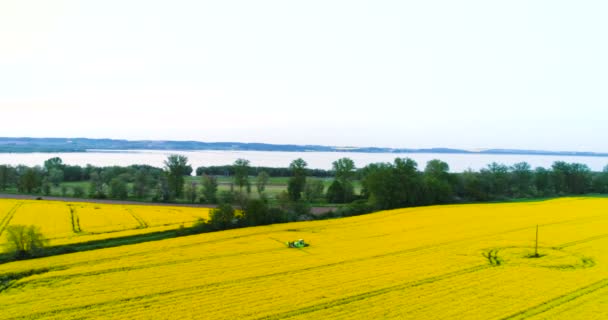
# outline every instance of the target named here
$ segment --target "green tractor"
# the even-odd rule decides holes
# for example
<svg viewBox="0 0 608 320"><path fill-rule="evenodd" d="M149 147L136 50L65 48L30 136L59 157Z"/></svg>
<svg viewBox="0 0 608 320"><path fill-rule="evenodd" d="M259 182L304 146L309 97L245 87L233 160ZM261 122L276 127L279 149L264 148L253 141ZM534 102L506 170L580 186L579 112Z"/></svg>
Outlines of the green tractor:
<svg viewBox="0 0 608 320"><path fill-rule="evenodd" d="M296 248L301 249L309 246L310 245L303 240L304 239L298 239L300 240L290 241L286 243L289 248Z"/></svg>

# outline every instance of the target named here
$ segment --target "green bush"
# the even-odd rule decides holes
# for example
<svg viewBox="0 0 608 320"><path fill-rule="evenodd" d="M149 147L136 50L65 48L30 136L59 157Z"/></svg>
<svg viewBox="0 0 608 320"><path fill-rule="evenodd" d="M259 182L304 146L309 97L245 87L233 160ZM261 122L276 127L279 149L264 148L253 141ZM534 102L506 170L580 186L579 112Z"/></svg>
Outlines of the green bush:
<svg viewBox="0 0 608 320"><path fill-rule="evenodd" d="M44 238L39 227L31 225L30 226L20 225L11 225L6 228L7 240L12 251L17 259L21 259L31 257L36 255L48 244L48 240Z"/></svg>

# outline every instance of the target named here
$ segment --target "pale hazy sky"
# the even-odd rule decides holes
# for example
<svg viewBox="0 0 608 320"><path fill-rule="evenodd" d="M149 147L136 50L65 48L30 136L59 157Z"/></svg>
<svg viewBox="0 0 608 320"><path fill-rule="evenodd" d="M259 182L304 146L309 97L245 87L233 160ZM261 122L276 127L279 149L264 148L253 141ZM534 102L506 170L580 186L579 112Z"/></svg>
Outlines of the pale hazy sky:
<svg viewBox="0 0 608 320"><path fill-rule="evenodd" d="M65 137L101 137L135 139L162 139L401 147L514 148L530 149L608 151L608 1L285 1L57 1L0 0L0 136Z"/></svg>

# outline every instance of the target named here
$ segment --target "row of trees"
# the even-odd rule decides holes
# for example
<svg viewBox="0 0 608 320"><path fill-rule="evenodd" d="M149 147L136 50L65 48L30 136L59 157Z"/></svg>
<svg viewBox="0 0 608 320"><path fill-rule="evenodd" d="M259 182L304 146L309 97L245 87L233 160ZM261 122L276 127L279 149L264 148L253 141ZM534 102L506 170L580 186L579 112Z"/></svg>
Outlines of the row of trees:
<svg viewBox="0 0 608 320"><path fill-rule="evenodd" d="M126 199L130 197L143 200L149 198L155 201L169 202L179 199L195 202L201 201L209 203L228 202L238 201L242 205L246 199L242 196L251 194L252 186L251 172L258 172L254 182L258 195L263 196L271 177L280 172L289 177L293 172L294 176L289 182L285 197L294 201L305 199L309 201L320 201L323 195L324 187L322 181L316 180L305 181L308 174L326 175L330 171L308 169L305 160L296 159L289 168L255 168L251 167L248 160L238 158L228 171L232 179L230 192L218 193L218 176L203 173L199 181L186 183L186 178L192 174L192 166L188 164L188 158L180 155L171 155L165 160L163 169L148 166L108 167L95 167L90 165L85 167L65 165L59 157L46 160L43 167L12 166L0 165L0 192L12 188L21 193L50 195L52 188L61 188L61 194L79 197ZM86 182L86 184L70 184L70 190L62 182ZM69 170L71 179L66 179L66 174ZM74 172L78 172L78 178L74 177Z"/></svg>
<svg viewBox="0 0 608 320"><path fill-rule="evenodd" d="M270 177L286 177L291 175L291 167L270 167L258 166L254 167L249 165L247 168L247 175L252 176L256 176L262 172L266 172ZM196 176L210 175L221 176L231 176L235 175L236 165L225 165L223 166L216 166L198 167L196 170ZM306 175L312 177L326 178L334 176L332 170L315 169L305 168Z"/></svg>
<svg viewBox="0 0 608 320"><path fill-rule="evenodd" d="M131 191L133 197L142 199L146 197L149 191L155 186L163 174L162 169L144 165L134 165L126 167L113 166L100 168L89 165L85 167L64 165L60 158L53 158L44 162L44 166L37 166L33 167L21 166L14 167L0 164L0 192L14 187L18 193L41 194L50 195L52 188L60 188L63 196L71 195L77 197L88 196L94 198L126 198ZM62 182L86 182L90 185L86 186L77 183L69 188ZM128 190L127 184L132 184L132 190Z"/></svg>
<svg viewBox="0 0 608 320"><path fill-rule="evenodd" d="M243 159L237 159L231 167L233 185L237 187L230 191L221 192L218 199L219 205L216 209L212 210L208 221L202 221L196 228L200 228L200 231L211 231L250 226L263 225L275 223L295 221L309 215L310 211L309 202L323 195L324 187L323 182L318 180L307 180L307 163L302 159L296 159L290 165L287 172L289 176L286 190L279 194L276 202L272 203L266 195L265 190L271 176L264 170L256 170L255 184L258 195L257 199L252 197L252 184L250 174L252 170L249 160ZM210 197L213 190L208 187L211 181L216 181L217 177L203 174L203 192L206 197ZM235 205L241 209L241 214L236 215Z"/></svg>
<svg viewBox="0 0 608 320"><path fill-rule="evenodd" d="M81 197L126 199L130 198L170 202L179 199L191 202L232 203L244 207L253 189L258 193L258 198L266 198L266 190L272 178L280 173L282 177L288 177L286 190L276 196L276 202L282 207L304 207L308 203L326 202L331 203L349 203L355 200L365 200L375 208L386 208L443 203L498 200L513 198L546 197L592 193L608 193L608 167L602 172L592 172L585 164L556 162L549 168L534 168L524 162L509 166L493 163L478 171L467 170L461 173L450 173L448 164L439 160L429 161L421 172L415 160L398 158L392 163L374 163L358 170L351 159L345 157L334 162L332 170L310 170L304 160L296 159L286 168L252 167L247 159L238 159L230 166L198 168L200 179L186 183L186 178L194 172L186 157L172 154L165 162L164 168L138 165L123 167L68 166L59 157L46 160L43 166L33 167L0 165L0 192L13 187L17 192L50 194L51 188L61 188L61 194ZM232 178L230 191L218 192L218 177L227 174ZM334 178L327 189L321 179L306 179L312 177L329 176ZM62 182L87 181L83 184L73 184L70 191ZM357 181L361 184L361 192L355 192Z"/></svg>
<svg viewBox="0 0 608 320"><path fill-rule="evenodd" d="M418 170L416 162L410 159L398 159L391 163L372 164L362 169L363 194L375 208L391 208L422 205L461 202L503 200L514 198L523 198L577 195L592 193L608 193L608 166L601 172L592 172L585 164L556 162L548 169L540 167L533 169L526 161L509 166L493 163L477 172L470 170L460 173L450 173L448 164L439 160L429 161L422 173Z"/></svg>
<svg viewBox="0 0 608 320"><path fill-rule="evenodd" d="M109 198L124 199L130 196L143 199L152 194L153 200L169 202L178 199L186 199L192 202L202 201L219 204L210 214L210 218L197 224L191 231L203 232L316 218L310 215L311 202L323 201L348 204L325 216L333 217L360 214L383 209L436 204L574 195L593 193L608 194L608 166L601 172L592 172L585 164L556 162L549 168L532 168L526 161L509 166L493 162L479 171L468 170L461 173L450 173L448 164L439 160L430 160L421 172L413 159L397 158L391 163L374 163L358 170L351 159L343 158L335 161L329 174L334 179L326 190L323 180L309 179L311 171L303 159L295 159L288 168L271 171L287 178L287 187L272 202L265 191L273 175L269 170L252 167L247 159L237 159L228 169L232 181L230 191L218 191L218 176L202 170L197 182L186 183L186 177L193 173L186 156L172 155L167 158L162 169L146 166L112 167L99 168L91 166L83 167L64 165L60 158L47 159L42 167L10 166L0 165L0 191L14 186L20 192L31 193L40 192L47 193L51 186L58 186L65 181L88 181L88 191L80 186L74 187L73 195L79 197ZM7 229L7 239L14 249L16 258L28 258L47 244L39 229L27 226L14 226ZM251 196L253 185L258 196ZM361 188L359 193L355 187L359 181ZM75 172L81 177L75 179Z"/></svg>

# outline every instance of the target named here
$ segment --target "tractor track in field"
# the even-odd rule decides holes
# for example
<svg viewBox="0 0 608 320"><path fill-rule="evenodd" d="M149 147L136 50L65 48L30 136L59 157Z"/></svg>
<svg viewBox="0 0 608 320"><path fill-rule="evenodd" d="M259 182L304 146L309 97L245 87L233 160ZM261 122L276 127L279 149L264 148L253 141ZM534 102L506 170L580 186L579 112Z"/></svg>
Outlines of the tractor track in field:
<svg viewBox="0 0 608 320"><path fill-rule="evenodd" d="M131 216L137 221L138 225L137 229L144 229L149 227L149 224L142 218L130 208L126 207L124 207L125 210L130 213Z"/></svg>
<svg viewBox="0 0 608 320"><path fill-rule="evenodd" d="M383 258L401 254L414 253L438 248L481 239L535 228L532 225L508 230L498 233L485 234L461 239L399 250L362 257L339 261L327 264L312 266L308 268L297 270L300 271L307 271L315 269L319 269L363 261ZM91 276L133 270L138 270L166 265L177 264L173 261L171 262L137 266L128 268L115 268L91 272L86 272L78 274L71 274L70 277L79 276ZM168 249L156 249L140 253L136 253L124 255L118 257L104 258L63 265L61 269L66 269L70 267L97 262L110 261L131 256L145 255L156 252L162 252ZM219 239L205 241L179 246L174 248L185 248L249 237L264 234L273 233L266 231ZM279 275L286 272L284 272L256 276L256 278ZM176 263L186 263L198 260L198 258L194 259L187 259L181 260ZM549 225L571 222L573 220L567 220L544 224ZM228 255L219 255L210 258L218 258L234 256L233 253ZM249 280L249 278L242 278L237 281L244 281ZM262 250L262 252L269 251L273 251L276 249ZM249 253L240 253L237 255L246 255ZM278 230L275 232L281 232L289 230ZM287 273L293 273L298 271L287 271ZM63 276L51 277L54 278L63 278ZM491 267L496 265L487 264ZM576 219L579 220L587 220L585 219Z"/></svg>
<svg viewBox="0 0 608 320"><path fill-rule="evenodd" d="M382 295L390 292L412 288L463 275L491 268L491 265L478 265L476 266L456 271L419 280L403 283L387 287L358 294L306 307L272 315L257 318L257 320L265 320L284 319L321 310L344 305Z"/></svg>
<svg viewBox="0 0 608 320"><path fill-rule="evenodd" d="M159 267L203 261L207 261L217 259L238 256L245 256L282 250L282 248L279 249L275 248L271 248L252 252L227 254L214 256L192 258L169 261L135 266L119 267L107 269L62 275L53 275L43 278L32 280L24 280L13 288L22 287L29 284L38 284L51 283L76 277L87 277L120 272L140 270ZM50 269L50 271L60 271L69 269L70 268L58 267Z"/></svg>
<svg viewBox="0 0 608 320"><path fill-rule="evenodd" d="M205 286L219 285L266 278L277 276L292 274L297 274L303 272L320 269L329 268L341 265L369 260L379 259L396 255L423 251L434 248L436 246L426 246L396 251L387 253L339 261L318 265L310 266L306 268L302 268L295 270L289 270L266 274L236 279L227 280L211 284L203 285ZM42 280L47 281L52 279L71 278L78 276L92 276L132 270L139 270L167 265L177 264L176 262L172 261L164 263L150 264L133 267L105 269L93 272L85 272L78 274L72 274L64 276L54 276L39 280L33 280L37 283ZM221 258L239 255L248 255L248 253L240 253L236 254L221 255L213 257L190 259L185 259L177 263L186 263L198 260L207 260L213 258ZM286 250L282 247L263 250L260 252L253 252L250 254ZM26 280L24 284L28 282Z"/></svg>
<svg viewBox="0 0 608 320"><path fill-rule="evenodd" d="M5 230L8 226L10 222L13 218L18 209L20 208L23 203L19 202L12 207L0 222L0 236L2 235Z"/></svg>
<svg viewBox="0 0 608 320"><path fill-rule="evenodd" d="M242 279L229 280L218 282L158 292L119 299L115 299L107 301L84 305L58 309L29 314L25 316L29 318L34 318L55 315L59 315L60 313L106 306L120 303L137 302L148 298L168 295L181 292L196 291L202 289L215 287L232 284L237 284L245 280L254 280L266 278L267 276L287 275L307 270L312 268L306 268L295 271L289 271L281 272L269 275L254 276ZM403 283L335 300L325 303L303 308L297 310L297 314L307 313L326 308L346 304L398 290L416 287L450 278L491 268L491 266L484 264L448 273L435 276L414 281L410 281ZM290 317L296 315L296 310L292 310L284 313L263 317L258 319L276 319L286 317ZM12 317L6 319L20 319L24 316Z"/></svg>
<svg viewBox="0 0 608 320"><path fill-rule="evenodd" d="M15 272L10 273L0 274L0 293L11 288L15 283L21 279L34 275L42 274L51 271L47 268L43 268L41 269L33 269L28 271L15 273Z"/></svg>
<svg viewBox="0 0 608 320"><path fill-rule="evenodd" d="M254 276L254 278L270 277L285 274L291 274L303 271L307 271L326 268L369 260L379 259L396 255L420 252L434 249L467 241L471 241L490 236L491 235L483 235L459 240L410 248L394 251L367 256L338 261L296 270L285 271L263 275ZM91 276L133 270L138 270L166 265L176 264L175 261L164 263L148 264L134 267L105 269L93 272L85 272L77 274L71 274L68 276L58 276L48 277L44 279L60 279L66 277L85 276ZM64 265L60 267L63 270L80 265L96 262L110 261L130 256L136 256L165 251L167 249L156 249L142 253L137 253L120 256L116 258L105 258ZM218 239L205 242L180 246L179 248L196 246L203 244L220 242L224 240L230 240L242 237L230 237L232 238ZM246 255L249 253L239 253L235 254L221 255L205 258L203 260L207 259L228 257L236 255ZM184 259L177 263L186 263L200 259ZM284 250L284 247L260 251L262 252L280 250ZM520 231L521 228L505 231L505 233ZM233 281L245 281L250 280L250 278L242 278ZM253 236L258 235L261 233L255 233L247 236ZM264 232L261 234L268 234L268 232ZM34 281L36 282L41 281L42 279ZM525 227L526 230L531 227Z"/></svg>
<svg viewBox="0 0 608 320"><path fill-rule="evenodd" d="M591 294L597 291L608 287L608 278L606 278L575 290L560 296L554 298L532 307L503 318L500 320L509 320L524 319L541 314L554 308L579 298L586 295Z"/></svg>
<svg viewBox="0 0 608 320"><path fill-rule="evenodd" d="M562 305L586 295L608 287L608 278L606 278L563 295L559 296L527 309L521 311L501 319L502 320L506 320L525 319L543 313L561 305ZM599 235L579 240L565 243L554 248L560 249L601 239L608 238L608 233Z"/></svg>
<svg viewBox="0 0 608 320"><path fill-rule="evenodd" d="M565 248L589 242L606 238L608 238L608 234L602 234L579 240L569 242L556 247L557 248L562 249L560 248Z"/></svg>
<svg viewBox="0 0 608 320"><path fill-rule="evenodd" d="M264 234L268 234L268 231L264 231L262 232L258 232L245 235L235 236L219 239L210 240L187 244L185 245L181 245L169 248L155 249L142 252L131 253L125 254L115 257L110 257L94 259L80 262L75 262L61 265L62 269L84 265L89 265L93 263L99 263L121 259L128 257L133 257L151 254L160 252L164 252L168 250L193 247L201 245L217 243L219 242L238 239ZM110 238L110 240L114 240L118 238ZM122 232L126 230L122 230L120 231L114 231L117 232ZM287 230L280 230L281 232Z"/></svg>
<svg viewBox="0 0 608 320"><path fill-rule="evenodd" d="M297 270L290 270L269 274L259 275L237 279L232 279L182 288L169 290L125 298L101 302L34 313L26 316L33 317L54 316L62 313L91 308L108 306L117 303L138 302L152 297L169 295L180 292L194 292L201 289L233 285L246 281L253 281L270 277L296 274L302 272L354 262L378 258L410 252L430 250L440 247L515 232L531 229L535 226L525 226L496 233L490 233L463 238L453 241L433 244L386 253L335 262L329 264L319 265ZM258 319L274 319L283 318L310 313L328 308L344 305L389 293L394 291L417 287L466 274L495 267L489 264L483 264L464 269L422 279L399 284L337 299L331 301L263 317ZM608 278L592 284L504 318L505 320L525 318L534 315L539 314L584 295L592 293L608 286ZM268 234L273 232L264 231L245 235L210 240L178 247L187 247L219 242L262 234ZM596 217L585 217L583 218L566 220L547 223L543 225L554 225L578 221L592 220ZM577 241L576 244L605 237L600 235ZM143 269L165 264L136 266L135 269ZM110 272L117 272L124 271L124 268L115 268ZM113 260L116 258L105 258L100 260ZM282 232L287 230L278 230L274 232ZM237 255L244 255L248 253L240 253ZM94 275L94 272L87 275Z"/></svg>
<svg viewBox="0 0 608 320"><path fill-rule="evenodd" d="M486 238L535 228L534 226L524 226L495 233L491 233L465 238L433 244L418 247L395 251L381 255L381 256L423 250L435 247L440 247L451 244L458 243ZM285 229L270 231L261 231L248 234L232 236L224 238L208 240L192 243L177 246L169 249L186 248L202 245L218 243L226 241L251 237L253 236L264 235L281 232L285 232L291 230L287 224ZM142 252L127 254L117 257L107 258L103 258L70 264L63 265L67 267L75 266L97 262L108 261L126 257L144 255L156 252L162 252L168 250L165 248L163 249L155 249ZM543 226L553 225L567 223L574 221L587 220L597 217L595 216L582 219L575 219L559 221L545 224Z"/></svg>
<svg viewBox="0 0 608 320"><path fill-rule="evenodd" d="M76 208L70 204L68 205L70 212L72 228L72 231L76 234L82 233L82 229L81 229L79 217L77 213Z"/></svg>
<svg viewBox="0 0 608 320"><path fill-rule="evenodd" d="M379 259L402 254L421 252L459 243L476 240L497 235L496 233L488 234L465 238L459 240L440 243L394 251L368 256L334 262L301 269L284 271L268 274L229 280L203 286L221 285L236 282L253 280L287 274L296 274L300 272L328 268L341 265L369 260ZM76 276L85 277L134 270L139 270L181 263L187 263L201 260L216 259L238 255L245 255L283 250L283 248L278 249L272 248L273 249L264 250L257 252L232 254L203 258L184 259L179 261L172 261L164 263L158 263L122 268L115 268L83 273L57 276L46 277L43 279L33 280L33 283L38 283L67 278L72 278ZM218 242L263 234L268 234L268 232L262 232L248 235L211 240L202 243L190 244L182 247L189 247L209 243L214 243ZM534 227L523 227L505 231L498 234L504 234L529 229ZM92 261L88 261L85 263L76 263L63 266L62 270L75 266L83 264L88 264ZM108 261L115 260L115 258L102 258L94 261ZM23 286L32 282L25 280L18 285ZM496 266L488 263L487 268ZM141 255L141 253L127 255L134 256ZM164 249L154 250L160 252L166 250ZM121 256L117 258L123 258L126 256ZM149 254L149 251L144 254Z"/></svg>

